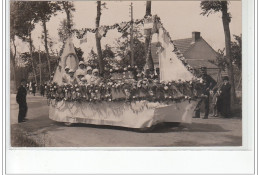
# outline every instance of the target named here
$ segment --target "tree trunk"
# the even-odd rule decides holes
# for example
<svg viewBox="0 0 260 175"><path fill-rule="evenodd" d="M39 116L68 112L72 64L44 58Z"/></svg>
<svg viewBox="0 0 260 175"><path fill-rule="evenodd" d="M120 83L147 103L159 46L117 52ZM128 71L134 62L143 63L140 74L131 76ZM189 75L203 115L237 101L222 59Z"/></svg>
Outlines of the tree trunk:
<svg viewBox="0 0 260 175"><path fill-rule="evenodd" d="M13 76L15 90L17 88L16 75L16 66L15 65L16 51L15 38L13 38L11 39L14 47L14 54L11 50L10 60L13 73Z"/></svg>
<svg viewBox="0 0 260 175"><path fill-rule="evenodd" d="M231 88L231 110L234 106L235 98L236 98L235 89L234 80L233 67L231 57L231 40L229 24L230 22L230 17L228 12L227 11L227 1L221 1L222 7L222 19L224 31L225 36L225 40L226 56L227 61L228 65L228 75L230 80Z"/></svg>
<svg viewBox="0 0 260 175"><path fill-rule="evenodd" d="M101 12L101 1L97 1L97 10L96 25L96 31L95 35L96 39L96 44L98 57L99 67L100 75L103 76L104 70L103 58L102 54L101 43L101 37L99 36L99 32L98 30L100 22Z"/></svg>
<svg viewBox="0 0 260 175"><path fill-rule="evenodd" d="M33 48L32 44L31 33L29 35L29 44L30 48L31 62L34 76L35 82L37 85L37 81L36 70L34 64L33 57L33 53L32 46Z"/></svg>
<svg viewBox="0 0 260 175"><path fill-rule="evenodd" d="M44 20L41 22L43 23L44 37L45 50L47 55L46 56L48 64L49 75L49 79L51 76L51 72L50 59L48 47L47 35L49 34L47 34L46 21Z"/></svg>
<svg viewBox="0 0 260 175"><path fill-rule="evenodd" d="M63 7L66 13L67 20L67 24L69 36L71 33L71 26L70 11L68 5L69 2L64 1L63 3Z"/></svg>
<svg viewBox="0 0 260 175"><path fill-rule="evenodd" d="M147 54L144 54L148 57L146 63L147 66L144 66L150 69L154 69L154 65L151 52L151 49L149 49L149 44L151 41L151 29L150 31L149 29L148 34L145 39L145 53ZM151 1L146 1L146 12L145 17L147 16L151 16ZM149 54L148 52L149 50Z"/></svg>

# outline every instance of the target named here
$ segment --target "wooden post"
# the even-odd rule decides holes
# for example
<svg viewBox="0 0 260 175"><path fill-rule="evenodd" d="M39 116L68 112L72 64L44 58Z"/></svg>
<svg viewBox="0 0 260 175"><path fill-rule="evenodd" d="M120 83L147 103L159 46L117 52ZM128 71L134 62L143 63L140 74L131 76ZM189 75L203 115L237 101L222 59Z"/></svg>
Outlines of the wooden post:
<svg viewBox="0 0 260 175"><path fill-rule="evenodd" d="M134 46L133 31L133 21L134 23L133 18L133 6L132 1L130 6L131 8L131 21L130 36L130 42L131 56L131 65L134 66L135 65L134 54L134 48L133 44Z"/></svg>

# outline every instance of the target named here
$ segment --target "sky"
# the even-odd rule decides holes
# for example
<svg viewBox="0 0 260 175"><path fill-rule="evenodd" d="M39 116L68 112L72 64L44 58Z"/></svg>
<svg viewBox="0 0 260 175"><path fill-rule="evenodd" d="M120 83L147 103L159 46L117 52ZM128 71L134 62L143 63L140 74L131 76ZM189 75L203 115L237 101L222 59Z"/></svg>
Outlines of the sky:
<svg viewBox="0 0 260 175"><path fill-rule="evenodd" d="M221 15L220 12L207 16L200 15L201 11L200 6L200 1L152 1L152 14L160 17L165 29L168 31L173 40L178 39L191 38L192 32L197 31L201 32L201 36L217 51L219 49L223 49L225 45L224 33ZM106 5L107 9L102 10L100 25L111 25L125 21L130 21L130 7L131 1L106 1ZM74 29L89 28L95 28L96 8L96 1L74 1L76 11L73 14ZM232 1L229 6L229 12L231 13L232 17L230 25L231 36L236 35L240 35L242 32L242 5L241 1ZM59 13L55 16L53 16L47 24L47 28L49 32L49 36L55 43L53 49L59 51L62 45L58 37L58 29L62 20L66 18L65 13ZM81 47L84 53L84 57L86 60L92 47L95 51L96 47L95 38L94 34L88 33L87 36L88 42L80 44L79 40L76 38L72 39L76 47ZM44 50L43 42L39 38L42 33L42 25L38 23L32 33L33 43L36 49ZM145 1L133 1L133 13L134 19L142 19L145 13ZM101 41L103 48L106 44L113 45L114 39L121 35L115 30L109 30L105 38L104 36ZM22 53L23 52L28 51L28 45L17 40L18 48L18 52Z"/></svg>

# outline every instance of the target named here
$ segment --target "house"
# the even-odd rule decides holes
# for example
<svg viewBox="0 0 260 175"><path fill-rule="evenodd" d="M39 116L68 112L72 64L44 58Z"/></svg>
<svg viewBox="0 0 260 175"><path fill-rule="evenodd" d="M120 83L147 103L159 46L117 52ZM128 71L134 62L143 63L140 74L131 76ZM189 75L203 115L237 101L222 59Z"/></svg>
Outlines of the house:
<svg viewBox="0 0 260 175"><path fill-rule="evenodd" d="M210 75L217 81L219 73L219 71L218 67L210 62L211 61L216 60L217 58L218 53L201 37L200 32L192 32L192 37L190 38L175 40L173 40L173 43L177 49L180 54L182 54L186 61L188 65L190 65L193 69L197 69L197 70L202 67L207 67L208 69L208 74ZM155 68L159 68L159 62L158 45L157 43L152 43L151 47L152 55L155 67Z"/></svg>

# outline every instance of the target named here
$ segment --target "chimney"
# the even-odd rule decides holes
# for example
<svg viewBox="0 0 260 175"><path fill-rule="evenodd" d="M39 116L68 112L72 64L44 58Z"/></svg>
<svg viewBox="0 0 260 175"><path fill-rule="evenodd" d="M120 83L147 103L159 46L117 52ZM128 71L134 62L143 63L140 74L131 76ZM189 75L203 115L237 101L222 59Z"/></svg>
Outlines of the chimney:
<svg viewBox="0 0 260 175"><path fill-rule="evenodd" d="M200 38L200 32L192 32L192 42L195 42L199 40Z"/></svg>

